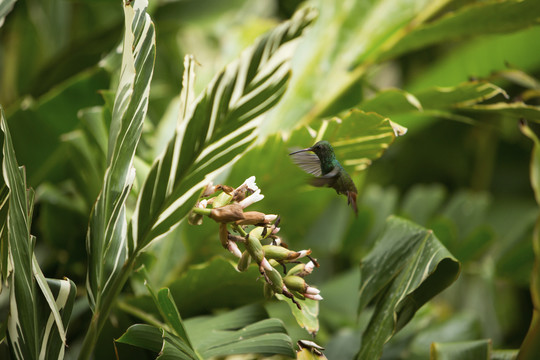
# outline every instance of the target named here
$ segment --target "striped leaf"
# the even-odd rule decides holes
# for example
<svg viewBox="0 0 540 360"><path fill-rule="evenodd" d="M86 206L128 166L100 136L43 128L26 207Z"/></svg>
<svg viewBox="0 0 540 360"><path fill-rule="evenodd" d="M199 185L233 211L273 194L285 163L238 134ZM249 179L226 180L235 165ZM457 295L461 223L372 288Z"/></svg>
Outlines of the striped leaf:
<svg viewBox="0 0 540 360"><path fill-rule="evenodd" d="M155 53L155 35L153 23L146 12L147 0L125 1L125 30L121 71L119 83L114 102L108 145L107 166L102 189L92 211L87 237L87 249L89 256L89 267L87 279L87 290L90 304L93 310L98 307L103 296L120 290L115 282L127 257L127 234L126 201L131 189L135 176L133 165L134 154L139 141L145 116L147 111L150 82L153 72Z"/></svg>
<svg viewBox="0 0 540 360"><path fill-rule="evenodd" d="M205 359L227 355L256 353L265 354L278 354L293 357L292 343L281 320L272 318L268 319L265 310L258 305L250 305L215 316L205 316L197 317L184 321L199 357ZM187 345L183 339L163 329L148 325L137 324L130 327L117 341L122 343L140 347L156 352L160 352L160 359L198 359L187 349Z"/></svg>
<svg viewBox="0 0 540 360"><path fill-rule="evenodd" d="M261 38L250 48L243 52L240 58L230 64L216 76L196 101L191 103L181 115L174 135L165 150L153 165L139 197L130 232L130 252L142 249L153 239L166 233L186 215L196 200L202 187L224 168L230 165L255 141L265 113L277 103L285 91L290 74L290 60L297 42L295 41L314 17L313 11L305 9ZM185 84L193 83L192 62L188 60L186 64Z"/></svg>
<svg viewBox="0 0 540 360"><path fill-rule="evenodd" d="M2 216L2 242L7 238L7 244L2 244L2 252L7 248L9 266L11 270L8 280L10 295L8 326L9 344L16 359L36 359L63 358L66 341L66 330L75 298L76 286L71 280L47 280L42 273L34 254L35 238L29 233L33 207L34 193L31 189L27 189L24 168L18 166L3 110L2 108L0 123L4 135L3 154L3 178L10 193L2 192L4 202L0 212ZM7 209L7 217L3 212Z"/></svg>
<svg viewBox="0 0 540 360"><path fill-rule="evenodd" d="M388 119L376 113L363 111L354 109L341 119L336 118L329 121L323 122L321 127L317 134L315 142L323 138L330 141L336 152L343 161L343 165L352 167L356 170L363 170L371 165L372 161L380 157L388 147L392 144L396 137L406 133L406 129L392 122Z"/></svg>
<svg viewBox="0 0 540 360"><path fill-rule="evenodd" d="M0 27L2 26L5 20L5 18L13 8L14 4L15 4L16 0L4 0L0 1Z"/></svg>

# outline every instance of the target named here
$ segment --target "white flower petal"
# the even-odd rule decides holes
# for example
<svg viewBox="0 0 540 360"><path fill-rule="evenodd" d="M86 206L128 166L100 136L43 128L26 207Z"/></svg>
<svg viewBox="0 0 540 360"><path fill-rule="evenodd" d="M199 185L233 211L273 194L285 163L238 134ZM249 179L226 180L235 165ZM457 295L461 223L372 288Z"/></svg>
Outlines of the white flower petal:
<svg viewBox="0 0 540 360"><path fill-rule="evenodd" d="M245 208L252 204L261 200L264 198L264 194L263 196L260 192L260 189L257 189L254 193L241 201L239 203L243 209L244 208Z"/></svg>

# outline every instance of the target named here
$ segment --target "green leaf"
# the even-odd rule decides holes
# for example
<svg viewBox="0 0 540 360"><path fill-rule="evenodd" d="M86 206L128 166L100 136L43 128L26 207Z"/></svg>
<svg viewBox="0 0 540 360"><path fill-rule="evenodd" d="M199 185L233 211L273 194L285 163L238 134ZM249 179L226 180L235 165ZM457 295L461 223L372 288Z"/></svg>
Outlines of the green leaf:
<svg viewBox="0 0 540 360"><path fill-rule="evenodd" d="M516 102L512 103L479 104L465 107L461 109L467 113L469 112L476 116L485 114L491 118L497 116L506 119L518 120L523 119L536 122L540 122L540 107L526 104L521 102Z"/></svg>
<svg viewBox="0 0 540 360"><path fill-rule="evenodd" d="M197 352L204 359L215 356L222 356L236 354L258 353L263 354L279 354L294 357L291 341L281 321L277 319L264 319L268 316L260 305L250 305L215 316L196 317L185 321L185 325ZM116 341L145 348L156 352L161 351L160 359L166 359L178 357L184 359L194 359L186 355L185 342L175 335L152 326L139 324L132 326Z"/></svg>
<svg viewBox="0 0 540 360"><path fill-rule="evenodd" d="M139 347L150 350L154 352L159 352L162 347L162 331L154 326L143 324L137 324L130 326L127 330L120 338L116 339L116 342L127 344Z"/></svg>
<svg viewBox="0 0 540 360"><path fill-rule="evenodd" d="M179 309L183 316L189 316L206 312L211 309L216 309L224 307L235 307L263 299L262 282L256 280L260 275L255 266L250 266L246 272L241 273L236 270L236 265L230 261L221 257L216 257L205 263L190 267L182 276L169 285L171 293L176 300Z"/></svg>
<svg viewBox="0 0 540 360"><path fill-rule="evenodd" d="M0 194L0 294L2 290L4 285L7 280L9 269L8 263L9 261L9 241L7 223L7 218L9 210L9 189L4 181L3 176L0 180L1 187Z"/></svg>
<svg viewBox="0 0 540 360"><path fill-rule="evenodd" d="M299 326L300 326L313 335L316 335L319 329L319 321L318 317L319 313L319 301L307 299L303 300L296 299L301 308L302 309L298 309L297 305L284 296L280 294L275 294L276 298L280 300L285 302L289 307L291 311Z"/></svg>
<svg viewBox="0 0 540 360"><path fill-rule="evenodd" d="M16 359L37 358L62 358L65 350L66 338L66 331L74 301L76 288L74 283L69 280L54 280L46 279L42 273L34 254L35 239L30 233L34 196L34 191L26 189L25 169L18 166L3 110L0 106L1 117L0 123L3 133L3 178L9 190L9 197L3 200L9 200L7 224L2 224L2 241L7 236L8 244L7 248L11 270L8 281L10 292L10 298L8 324L9 343Z"/></svg>
<svg viewBox="0 0 540 360"><path fill-rule="evenodd" d="M343 160L343 165L353 167L357 170L362 170L369 166L373 160L379 158L394 140L397 132L396 125L392 123L389 119L374 113L368 113L358 110L352 110L343 119L339 120L334 119L327 122L327 126L323 125L317 136L317 140L324 138L330 141L335 150Z"/></svg>
<svg viewBox="0 0 540 360"><path fill-rule="evenodd" d="M540 351L540 257L540 218L538 218L535 225L532 242L535 257L535 261L531 279L530 288L533 306L533 312L530 326L522 345L517 358L520 360L529 359L534 359ZM532 188L533 188L537 204L540 205L540 141L536 135L526 123L521 123L521 131L534 142L530 166L530 179Z"/></svg>
<svg viewBox="0 0 540 360"><path fill-rule="evenodd" d="M152 240L170 230L188 213L198 197L201 188L221 171L232 164L257 138L262 119L262 115L275 105L285 91L289 76L290 60L296 39L301 35L303 29L313 20L313 12L309 10L299 11L290 21L282 24L262 37L237 60L230 64L220 73L213 80L195 102L189 105L188 110L180 116L176 132L164 152L154 163L139 197L130 232L130 251L142 249ZM184 83L191 82L193 75L191 71L193 60L186 60Z"/></svg>
<svg viewBox="0 0 540 360"><path fill-rule="evenodd" d="M459 8L455 11L449 12L437 19L420 25L411 31L407 29L402 30L405 35L395 46L380 57L386 59L396 57L404 53L434 44L478 35L511 32L539 24L538 14L540 10L540 4L535 0L507 0L505 1L492 1L471 3Z"/></svg>
<svg viewBox="0 0 540 360"><path fill-rule="evenodd" d="M0 26L1 28L5 20L5 18L13 8L14 4L15 4L16 0L5 0L1 2L0 3Z"/></svg>
<svg viewBox="0 0 540 360"><path fill-rule="evenodd" d="M428 222L440 208L446 197L446 189L441 185L417 185L405 194L401 208L401 212L414 222L419 224L425 226Z"/></svg>
<svg viewBox="0 0 540 360"><path fill-rule="evenodd" d="M152 297L157 308L163 318L169 326L172 331L174 331L174 335L178 336L181 343L182 352L189 355L191 358L198 359L197 355L193 351L193 347L184 326L183 321L168 288L163 288L156 294L147 281L146 286Z"/></svg>
<svg viewBox="0 0 540 360"><path fill-rule="evenodd" d="M362 346L357 359L377 358L381 355L383 346L394 333L398 331L410 321L416 311L427 301L450 285L458 276L460 264L441 244L431 231L427 230L402 219L391 217L387 222L386 226L381 236L370 253L362 260L359 310L363 310L369 302L375 300L375 306L374 313L365 332L362 337Z"/></svg>
<svg viewBox="0 0 540 360"><path fill-rule="evenodd" d="M451 343L442 343L434 342L431 346L431 350L430 359L435 360L489 360L491 359L491 340L476 340L472 341L468 341Z"/></svg>
<svg viewBox="0 0 540 360"><path fill-rule="evenodd" d="M157 297L158 302L160 311L177 336L181 337L184 341L186 343L191 346L188 335L185 329L181 318L175 303L172 297L168 288L164 288L159 290Z"/></svg>
<svg viewBox="0 0 540 360"><path fill-rule="evenodd" d="M408 1L380 0L376 1L354 1L342 3L319 0L315 2L320 14L317 21L303 39L295 56L290 88L287 95L272 114L271 120L264 124L266 129L270 133L280 130L288 132L298 126L306 125L322 117L335 115L344 110L356 106L362 99L361 82L370 65L377 61L381 54L391 48L404 35L402 31L427 18L446 4L447 0L437 1L418 0Z"/></svg>
<svg viewBox="0 0 540 360"><path fill-rule="evenodd" d="M204 359L212 356L238 354L246 353L279 354L294 357L291 341L286 333L282 322L277 319L263 319L267 316L263 308L258 305L250 305L213 317L201 317L187 320L185 324L196 348ZM208 329L213 329L209 333Z"/></svg>
<svg viewBox="0 0 540 360"><path fill-rule="evenodd" d="M96 311L96 306L100 306L101 299L109 293L119 292L122 284L117 284L116 281L127 257L127 236L126 202L135 178L133 163L135 152L141 133L143 122L147 111L150 82L153 72L155 48L155 39L154 26L145 11L147 3L139 0L123 7L126 19L124 39L123 55L120 79L114 102L108 145L107 166L102 190L92 211L87 237L87 247L89 259L87 285L88 297L92 309Z"/></svg>

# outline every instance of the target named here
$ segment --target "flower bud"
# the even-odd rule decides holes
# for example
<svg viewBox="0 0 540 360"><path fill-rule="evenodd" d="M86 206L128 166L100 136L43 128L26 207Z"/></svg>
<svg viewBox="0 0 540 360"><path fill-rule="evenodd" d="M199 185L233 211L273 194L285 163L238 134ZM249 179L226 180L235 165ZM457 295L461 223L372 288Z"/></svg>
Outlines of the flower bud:
<svg viewBox="0 0 540 360"><path fill-rule="evenodd" d="M257 211L247 211L249 212L244 212L244 219L240 220L237 221L236 224L241 225L249 225L264 224L265 222L265 214Z"/></svg>
<svg viewBox="0 0 540 360"><path fill-rule="evenodd" d="M223 223L227 223L232 222L243 219L243 212L241 207L237 204L231 204L211 209L209 217L218 222Z"/></svg>
<svg viewBox="0 0 540 360"><path fill-rule="evenodd" d="M323 300L323 297L317 294L317 295L308 294L304 294L305 298L308 298L314 300L319 301Z"/></svg>
<svg viewBox="0 0 540 360"><path fill-rule="evenodd" d="M229 232L227 228L227 224L225 223L220 223L219 226L219 235L220 241L223 247L226 249L228 248L229 238Z"/></svg>
<svg viewBox="0 0 540 360"><path fill-rule="evenodd" d="M266 299L270 299L273 297L274 293L274 292L271 285L265 282L264 285L263 292L264 290L264 296Z"/></svg>
<svg viewBox="0 0 540 360"><path fill-rule="evenodd" d="M306 264L302 263L300 263L291 268L287 273L287 276L291 276L294 275L298 276L303 277L308 274L305 269L306 268Z"/></svg>
<svg viewBox="0 0 540 360"><path fill-rule="evenodd" d="M235 242L229 241L228 244L227 250L233 254L235 256L241 259L242 253Z"/></svg>
<svg viewBox="0 0 540 360"><path fill-rule="evenodd" d="M298 276L288 276L290 275L283 277L283 281L286 286L292 291L297 291L303 294L304 294L308 286L304 279Z"/></svg>
<svg viewBox="0 0 540 360"><path fill-rule="evenodd" d="M264 258L264 251L262 246L259 240L255 237L251 235L248 235L246 239L246 246L247 250L253 259L259 264L261 263Z"/></svg>
<svg viewBox="0 0 540 360"><path fill-rule="evenodd" d="M238 271L243 272L247 269L250 263L251 258L248 252L246 251L244 251L241 255L239 262L238 261L237 267Z"/></svg>
<svg viewBox="0 0 540 360"><path fill-rule="evenodd" d="M234 188L233 188L229 186L220 184L215 186L216 190L221 190L225 193L229 195L234 191Z"/></svg>
<svg viewBox="0 0 540 360"><path fill-rule="evenodd" d="M277 293L282 293L283 291L283 280L280 273L275 269L272 268L272 270L265 270L265 277L267 280L273 291Z"/></svg>
<svg viewBox="0 0 540 360"><path fill-rule="evenodd" d="M303 250L300 252L296 252L280 246L272 245L264 245L263 248L265 252L265 256L270 259L274 259L278 261L292 261L311 253L311 250Z"/></svg>

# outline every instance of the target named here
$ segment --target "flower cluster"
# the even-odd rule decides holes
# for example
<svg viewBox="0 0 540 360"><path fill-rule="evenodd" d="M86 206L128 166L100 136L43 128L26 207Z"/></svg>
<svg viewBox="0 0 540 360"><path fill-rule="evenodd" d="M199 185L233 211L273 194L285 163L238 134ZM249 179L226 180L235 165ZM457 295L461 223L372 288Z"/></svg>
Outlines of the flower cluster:
<svg viewBox="0 0 540 360"><path fill-rule="evenodd" d="M280 219L277 215L270 215L255 211L243 211L246 207L264 198L254 181L256 177L252 176L236 189L225 185L210 185L206 187L199 201L190 214L189 220L191 224L200 224L204 216L208 216L219 224L219 236L222 246L239 259L237 267L238 271L245 271L252 260L258 264L259 271L265 280L265 296L270 297L276 293L282 294L290 299L300 308L299 304L295 299L305 299L322 300L319 290L306 284L304 277L312 272L314 268L320 265L310 256L311 250L291 251L278 235ZM310 261L304 264L298 260L303 257L307 257ZM287 271L287 263L297 264ZM283 267L283 276L275 267Z"/></svg>

